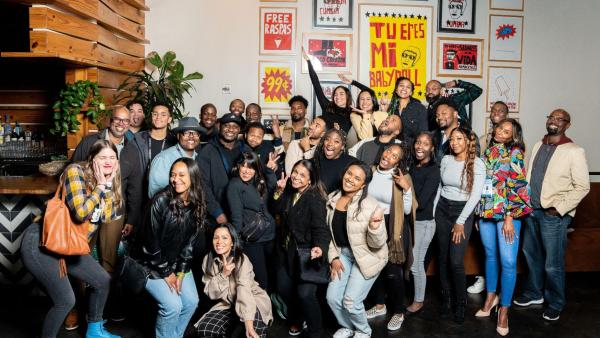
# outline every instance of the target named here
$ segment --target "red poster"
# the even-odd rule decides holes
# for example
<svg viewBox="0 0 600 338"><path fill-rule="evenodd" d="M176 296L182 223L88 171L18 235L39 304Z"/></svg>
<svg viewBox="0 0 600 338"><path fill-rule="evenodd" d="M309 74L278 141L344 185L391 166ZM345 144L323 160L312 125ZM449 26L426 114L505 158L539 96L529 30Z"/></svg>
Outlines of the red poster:
<svg viewBox="0 0 600 338"><path fill-rule="evenodd" d="M472 44L448 43L443 43L443 69L448 70L456 70L477 71L478 67L477 62L478 62L477 45Z"/></svg>
<svg viewBox="0 0 600 338"><path fill-rule="evenodd" d="M262 20L264 26L263 27L263 49L266 51L290 51L293 47L293 13L271 12L264 12Z"/></svg>
<svg viewBox="0 0 600 338"><path fill-rule="evenodd" d="M308 54L317 58L323 67L347 67L347 42L344 40L333 40L313 39L309 39L308 44Z"/></svg>

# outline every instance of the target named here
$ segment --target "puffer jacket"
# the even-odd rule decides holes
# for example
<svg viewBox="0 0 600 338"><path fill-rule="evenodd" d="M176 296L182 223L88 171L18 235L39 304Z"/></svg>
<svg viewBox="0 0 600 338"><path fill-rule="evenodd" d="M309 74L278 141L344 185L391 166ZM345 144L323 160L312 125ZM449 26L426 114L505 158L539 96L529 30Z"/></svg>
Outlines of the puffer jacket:
<svg viewBox="0 0 600 338"><path fill-rule="evenodd" d="M361 211L354 217L363 191L359 191L352 199L347 208L347 230L350 247L360 271L366 279L376 276L385 266L388 260L387 234L384 219L376 230L369 228L369 221L379 203L374 198L367 196L361 203ZM332 239L329 244L328 257L330 263L341 254L341 248L337 246L333 237L332 221L336 205L342 193L338 190L328 195L327 210L327 222L330 228L332 235Z"/></svg>

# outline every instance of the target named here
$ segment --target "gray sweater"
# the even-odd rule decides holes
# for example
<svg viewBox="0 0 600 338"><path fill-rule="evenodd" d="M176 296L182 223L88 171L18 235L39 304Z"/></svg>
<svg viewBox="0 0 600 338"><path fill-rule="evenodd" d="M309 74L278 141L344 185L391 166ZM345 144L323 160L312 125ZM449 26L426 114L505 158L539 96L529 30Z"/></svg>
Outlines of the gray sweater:
<svg viewBox="0 0 600 338"><path fill-rule="evenodd" d="M467 201L455 224L464 224L467 218L471 215L480 199L484 184L486 173L484 161L477 157L475 158L474 167L474 180L472 190L470 194L466 191L466 178L465 176L464 188L461 184L461 176L464 166L464 161L458 161L451 155L447 155L443 157L440 165L441 181L441 196L449 200L456 201Z"/></svg>

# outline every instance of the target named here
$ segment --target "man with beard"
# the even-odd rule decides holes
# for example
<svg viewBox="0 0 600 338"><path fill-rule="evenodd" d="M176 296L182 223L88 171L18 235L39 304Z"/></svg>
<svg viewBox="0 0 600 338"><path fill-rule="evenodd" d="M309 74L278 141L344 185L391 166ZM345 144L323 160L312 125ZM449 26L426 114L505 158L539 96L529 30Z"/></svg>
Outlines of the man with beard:
<svg viewBox="0 0 600 338"><path fill-rule="evenodd" d="M297 161L305 159L312 159L316 148L327 129L325 120L321 116L317 116L309 126L306 134L303 138L292 140L287 149L285 157L285 170L287 175L290 175L293 167Z"/></svg>
<svg viewBox="0 0 600 338"><path fill-rule="evenodd" d="M113 109L109 126L98 133L89 135L84 137L77 146L73 154L72 161L74 162L85 161L93 144L100 139L108 140L116 146L119 156L121 151L129 140L125 135L129 131L130 119L130 112L126 107L120 106Z"/></svg>
<svg viewBox="0 0 600 338"><path fill-rule="evenodd" d="M205 143L218 134L218 129L216 125L217 119L217 109L215 105L211 103L207 103L202 106L200 110L200 123L201 131L200 129L201 139L200 139L201 143Z"/></svg>
<svg viewBox="0 0 600 338"><path fill-rule="evenodd" d="M221 117L218 137L211 139L201 150L196 160L202 172L202 177L204 186L204 190L210 222L220 224L229 222L225 214L228 214L226 196L226 189L229 179L231 171L237 160L244 150L249 151L238 139L242 126L241 116L233 113L229 113Z"/></svg>
<svg viewBox="0 0 600 338"><path fill-rule="evenodd" d="M282 127L281 135L285 152L288 149L290 142L304 138L307 134L310 122L306 117L306 111L308 106L308 102L302 95L298 95L291 98L288 102L290 109L291 120L288 120Z"/></svg>
<svg viewBox="0 0 600 338"><path fill-rule="evenodd" d="M178 126L171 131L176 135L179 143L159 153L151 162L149 174L149 183L148 194L150 198L169 184L170 170L173 163L179 158L184 157L195 159L197 155L195 150L200 141L200 126L196 117L184 117L178 121Z"/></svg>
<svg viewBox="0 0 600 338"><path fill-rule="evenodd" d="M459 125L462 126L462 121L459 120L458 110L453 101L447 98L439 100L436 106L436 124L438 127L434 134L435 138L436 158L439 162L444 156L449 154L449 144L448 139L450 134L453 129L458 127ZM480 150L479 139L476 137L476 153L479 154Z"/></svg>
<svg viewBox="0 0 600 338"><path fill-rule="evenodd" d="M279 121L277 115L271 115L272 121L272 127L267 129L267 126L262 123L262 108L257 103L251 103L247 105L245 114L246 116L246 124L243 131L247 132L250 124L255 124L257 123L263 125L264 132L263 135L263 139L266 143L271 145L279 152L283 152L283 147L281 139L281 134L280 130Z"/></svg>
<svg viewBox="0 0 600 338"><path fill-rule="evenodd" d="M458 116L462 126L471 127L470 120L465 107L477 99L482 93L482 89L476 85L466 81L460 80L453 80L443 84L437 80L431 80L426 85L426 100L429 104L427 108L428 116L429 130L433 131L438 128L436 121L436 107L442 98L442 88L460 88L464 90L450 96L448 97L454 104L458 112Z"/></svg>
<svg viewBox="0 0 600 338"><path fill-rule="evenodd" d="M396 115L389 115L380 125L378 129L378 136L362 140L349 149L349 155L355 157L370 166L378 164L382 153L387 146L394 143L401 143L401 141L396 138L401 133L402 127L400 116Z"/></svg>
<svg viewBox="0 0 600 338"><path fill-rule="evenodd" d="M565 305L565 254L567 243L567 228L575 213L575 209L579 203L590 191L590 183L587 162L584 150L564 134L571 124L570 114L563 109L556 109L547 117L546 124L547 134L533 148L527 175L531 190L531 206L535 209L527 220L527 225L524 229L523 238L523 250L529 271L523 287L523 293L514 300L515 305L526 307L535 304L547 304L542 316L545 320L552 321L558 320Z"/></svg>

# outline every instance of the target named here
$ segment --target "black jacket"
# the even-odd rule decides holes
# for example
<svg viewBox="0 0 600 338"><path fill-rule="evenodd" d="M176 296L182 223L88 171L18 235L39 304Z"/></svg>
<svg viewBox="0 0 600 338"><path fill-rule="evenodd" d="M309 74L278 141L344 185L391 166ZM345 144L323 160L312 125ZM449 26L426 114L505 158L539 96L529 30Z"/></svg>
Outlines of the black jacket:
<svg viewBox="0 0 600 338"><path fill-rule="evenodd" d="M222 214L229 214L226 201L226 189L230 179L230 173L238 157L246 147L237 140L232 151L226 150L216 137L203 146L196 158L196 160L202 172L205 198L207 203L208 214L215 218Z"/></svg>
<svg viewBox="0 0 600 338"><path fill-rule="evenodd" d="M266 169L266 176L267 190L262 198L252 182L245 183L238 177L231 178L227 190L227 199L230 210L230 222L238 229L238 234L256 213L261 212L270 220L270 227L256 242L265 242L275 239L275 220L268 210L267 205L269 198L276 185L276 179L274 174L270 169Z"/></svg>
<svg viewBox="0 0 600 338"><path fill-rule="evenodd" d="M316 246L320 247L323 253L322 261L327 263L327 254L331 237L326 218L326 200L315 191L309 190L302 194L295 204L292 203L294 192L288 188L284 192L274 204L274 209L280 217L281 228L279 240L285 256L287 260L288 267L292 270L295 265L296 247L311 248Z"/></svg>
<svg viewBox="0 0 600 338"><path fill-rule="evenodd" d="M320 155L314 154L319 157L313 158L313 161L318 162L317 165L319 177L324 186L326 193L328 194L340 188L341 184L341 178L344 173L344 169L352 162L357 160L356 158L343 152L338 159L328 160L324 155Z"/></svg>
<svg viewBox="0 0 600 338"><path fill-rule="evenodd" d="M409 103L400 114L402 126L400 138L407 146L412 147L413 143L419 133L428 130L427 110L421 103L419 100L412 98ZM398 112L394 112L394 114L398 114Z"/></svg>
<svg viewBox="0 0 600 338"><path fill-rule="evenodd" d="M150 209L147 213L145 227L142 232L143 260L151 272L151 277L156 279L166 277L173 273L190 271L190 264L194 255L194 247L197 241L206 242L206 233L200 229L198 223L203 220L196 220L193 215L193 210L190 206L184 209L182 219L179 223L169 207L169 198L166 192L162 191L153 197ZM202 254L206 252L198 252L195 254Z"/></svg>
<svg viewBox="0 0 600 338"><path fill-rule="evenodd" d="M149 167L151 161L149 152L150 134L151 133L147 130L136 133L134 138L130 141L128 145L135 148L139 157L140 165L145 175L147 175ZM169 132L167 132L163 149L167 149L177 144L178 142L176 137Z"/></svg>
<svg viewBox="0 0 600 338"><path fill-rule="evenodd" d="M441 178L440 177L440 169L436 162L430 161L428 164L422 167L413 166L410 171L410 174L412 179L415 197L418 203L418 206L416 210L416 220L422 221L427 220L434 220L433 210L434 202Z"/></svg>

